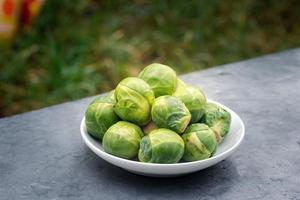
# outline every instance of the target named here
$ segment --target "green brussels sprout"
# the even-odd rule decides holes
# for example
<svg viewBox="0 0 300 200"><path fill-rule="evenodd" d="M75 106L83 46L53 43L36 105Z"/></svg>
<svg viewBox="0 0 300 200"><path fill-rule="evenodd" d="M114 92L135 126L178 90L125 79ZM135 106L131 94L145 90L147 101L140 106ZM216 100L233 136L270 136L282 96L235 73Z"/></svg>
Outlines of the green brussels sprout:
<svg viewBox="0 0 300 200"><path fill-rule="evenodd" d="M201 120L201 122L206 124L215 132L218 143L220 143L223 139L228 133L230 128L231 118L231 114L219 106L215 104L211 103L207 103L205 107L205 111L203 116Z"/></svg>
<svg viewBox="0 0 300 200"><path fill-rule="evenodd" d="M129 77L121 81L117 86L115 90L115 96L116 102L114 106L114 110L117 115L125 121L133 122L138 125L143 125L147 124L150 120L151 114L151 106L154 100L154 94L152 90L148 84L144 80L137 78L133 77Z"/></svg>
<svg viewBox="0 0 300 200"><path fill-rule="evenodd" d="M199 121L203 115L204 114L204 110L206 103L206 98L203 92L197 88L188 85L184 86L185 85L180 84L180 86L178 87L173 95L181 99L181 100L185 105L187 107L191 114L191 123L195 123Z"/></svg>
<svg viewBox="0 0 300 200"><path fill-rule="evenodd" d="M138 157L141 162L156 163L176 163L182 158L184 151L184 143L181 137L176 133L168 129L160 128L162 129L158 129L154 130L149 134L142 138L138 155Z"/></svg>
<svg viewBox="0 0 300 200"><path fill-rule="evenodd" d="M104 151L110 154L123 158L127 159L131 159L137 157L141 138L143 137L143 133L141 129L136 125L129 122L121 121L119 121L108 129L103 138L103 147Z"/></svg>
<svg viewBox="0 0 300 200"><path fill-rule="evenodd" d="M167 128L172 130L180 134L184 132L189 123L191 118L191 114L190 113L184 104L179 98L173 96L165 95L167 96L163 96L156 98L152 106L151 113L152 119L155 124L160 128Z"/></svg>
<svg viewBox="0 0 300 200"><path fill-rule="evenodd" d="M143 131L146 136L148 134L155 129L157 129L158 128L153 121L150 121L148 124L143 127Z"/></svg>
<svg viewBox="0 0 300 200"><path fill-rule="evenodd" d="M211 129L206 125L201 123L197 123L189 126L185 132L182 136L183 139L185 143L185 151L183 156L183 160L188 161L195 161L204 159L208 158L212 156L216 150L217 146L217 141L214 133L212 129Z"/></svg>
<svg viewBox="0 0 300 200"><path fill-rule="evenodd" d="M154 92L156 98L157 97L165 95L171 95L175 92L177 83L177 78L176 73L173 69L168 66L156 63L152 63L154 64L149 65L142 70L139 75L139 77L148 83Z"/></svg>
<svg viewBox="0 0 300 200"><path fill-rule="evenodd" d="M115 103L114 99L112 98L113 94L111 91L109 94L95 98L89 105L85 113L85 121L87 132L94 137L98 139L102 140L103 137L108 128L119 120L119 118L115 113L113 109L113 107Z"/></svg>

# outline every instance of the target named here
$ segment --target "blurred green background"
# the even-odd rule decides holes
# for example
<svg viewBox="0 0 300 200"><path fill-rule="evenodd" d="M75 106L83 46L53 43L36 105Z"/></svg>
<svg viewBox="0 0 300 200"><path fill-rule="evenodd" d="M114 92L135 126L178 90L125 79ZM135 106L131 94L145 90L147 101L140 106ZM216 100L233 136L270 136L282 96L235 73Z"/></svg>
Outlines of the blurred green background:
<svg viewBox="0 0 300 200"><path fill-rule="evenodd" d="M232 0L182 1L178 0L170 1L148 1L144 0L126 1L66 0L46 0L43 9L29 30L19 32L10 48L1 49L0 56L0 117L97 94L112 89L124 77L137 75L140 69L153 62L159 62L172 66L180 74L278 51L299 46L300 42L300 3L296 0L276 1L246 0L236 1Z"/></svg>

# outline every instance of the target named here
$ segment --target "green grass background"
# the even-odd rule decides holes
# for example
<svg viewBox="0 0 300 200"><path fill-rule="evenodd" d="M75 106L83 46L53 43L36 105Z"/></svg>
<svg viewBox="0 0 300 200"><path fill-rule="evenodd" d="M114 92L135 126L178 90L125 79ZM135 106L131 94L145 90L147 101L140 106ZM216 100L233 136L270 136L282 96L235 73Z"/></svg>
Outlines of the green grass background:
<svg viewBox="0 0 300 200"><path fill-rule="evenodd" d="M155 1L138 0L132 1L60 0L47 0L40 15L29 30L20 31L10 47L0 50L0 116L5 116L84 97L97 94L114 88L121 79L127 76L135 76L145 66L153 62L159 62L172 66L180 74L210 67L299 46L300 42L300 3L296 0L277 1L247 0L225 0Z"/></svg>

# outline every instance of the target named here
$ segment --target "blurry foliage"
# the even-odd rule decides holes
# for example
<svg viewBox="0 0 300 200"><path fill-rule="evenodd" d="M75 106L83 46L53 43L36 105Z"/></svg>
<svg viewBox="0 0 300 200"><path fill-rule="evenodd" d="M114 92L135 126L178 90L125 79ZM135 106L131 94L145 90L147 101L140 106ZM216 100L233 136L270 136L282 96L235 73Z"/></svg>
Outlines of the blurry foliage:
<svg viewBox="0 0 300 200"><path fill-rule="evenodd" d="M170 65L180 73L202 69L221 64L235 61L280 50L300 46L300 4L298 0L276 1L245 0L237 1L230 0L220 1L214 0L200 1L196 0L186 1L148 1L144 0L126 1L75 0L71 1L63 0L47 0L41 14L30 30L21 31L10 48L5 50L1 49L0 56L0 116L4 116L95 94L110 90L124 77L136 75L141 68L153 62L158 62Z"/></svg>

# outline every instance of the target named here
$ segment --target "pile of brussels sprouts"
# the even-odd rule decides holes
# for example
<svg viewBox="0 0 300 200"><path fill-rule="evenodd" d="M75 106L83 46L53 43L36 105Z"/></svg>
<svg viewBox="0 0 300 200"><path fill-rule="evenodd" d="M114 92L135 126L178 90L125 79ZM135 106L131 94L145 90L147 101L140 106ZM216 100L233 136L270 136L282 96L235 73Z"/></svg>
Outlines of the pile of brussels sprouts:
<svg viewBox="0 0 300 200"><path fill-rule="evenodd" d="M120 82L114 90L104 96L99 96L90 103L85 113L85 120L87 132L102 143L104 151L118 157L150 163L171 163L195 161L209 158L216 152L217 146L227 134L230 128L231 116L227 111L215 104L206 102L206 98L203 92L199 89L185 83L181 80L177 78L175 71L171 68L165 65L154 63L144 68L140 73L138 77L132 77L126 78Z"/></svg>

